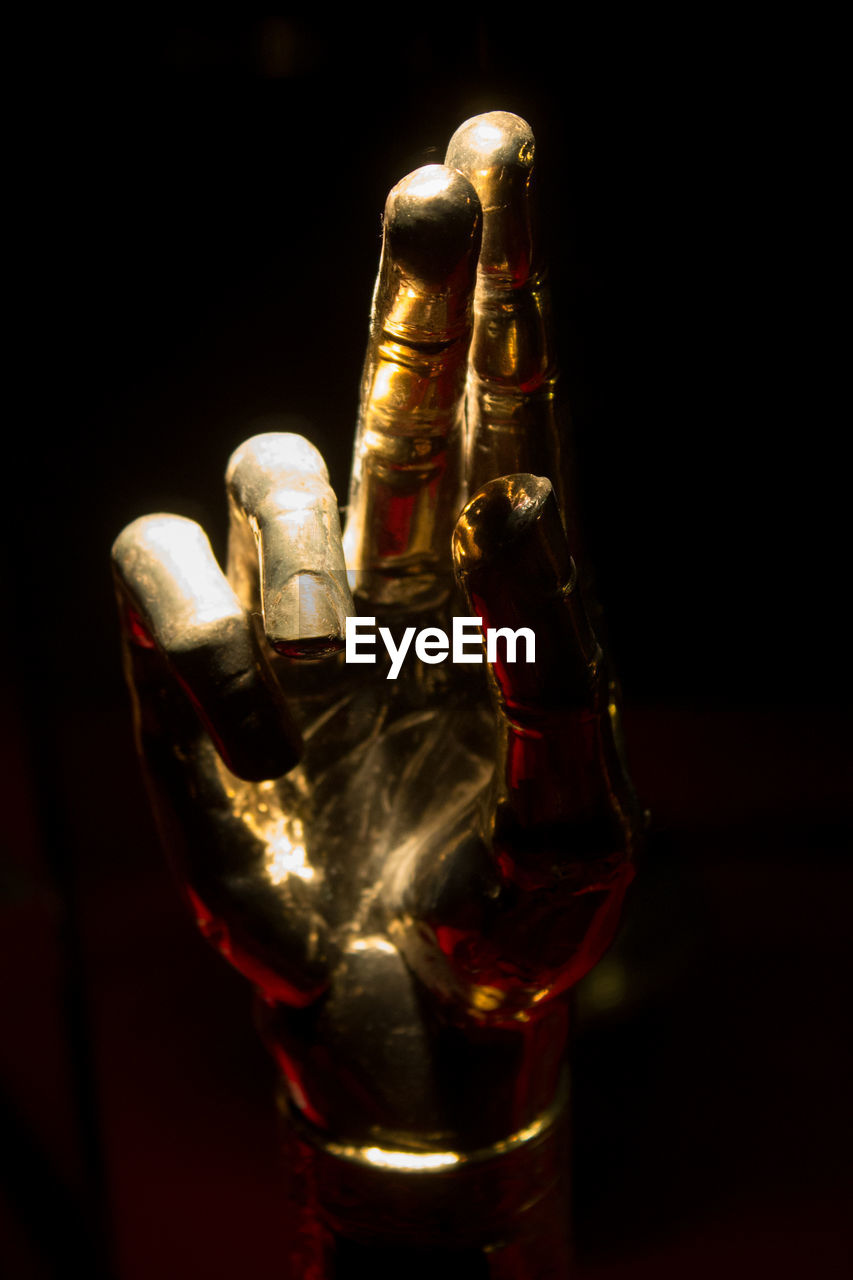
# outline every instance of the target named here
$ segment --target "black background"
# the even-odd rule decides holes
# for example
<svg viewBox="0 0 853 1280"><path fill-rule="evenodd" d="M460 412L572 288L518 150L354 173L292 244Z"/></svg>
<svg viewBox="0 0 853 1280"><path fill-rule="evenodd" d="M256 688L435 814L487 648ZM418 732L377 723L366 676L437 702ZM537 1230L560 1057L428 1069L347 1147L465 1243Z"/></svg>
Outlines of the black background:
<svg viewBox="0 0 853 1280"><path fill-rule="evenodd" d="M220 1274L236 1259L263 1269L275 1236L251 1217L269 1191L261 1155L236 1166L252 1194L229 1187L228 1124L262 1134L268 1070L249 1024L243 987L193 938L169 895L132 760L108 569L109 544L125 522L150 510L174 510L201 520L223 551L223 469L231 449L257 429L303 429L323 451L343 501L385 192L411 167L441 159L452 129L470 114L498 107L524 114L537 134L543 238L550 263L563 387L574 425L585 527L626 695L638 779L657 817L648 874L623 945L646 976L611 1019L592 1017L578 1048L578 1225L583 1256L621 1258L615 1274L699 1274L708 1247L728 1268L803 1265L829 1240L819 1275L837 1265L841 1154L840 961L847 929L849 778L845 424L830 382L837 355L832 121L836 113L835 33L795 13L783 24L706 8L679 15L568 8L559 34L530 8L512 19L473 19L449 11L178 20L142 14L43 22L18 49L23 72L12 139L23 160L13 202L25 215L9 254L25 277L15 328L26 345L6 479L11 506L6 751L12 835L4 895L8 1033L2 1066L10 1129L8 1238L21 1275L79 1256L123 1275ZM180 1192L220 1222L207 1251L161 1184L171 1160L165 1137L194 1107L214 1194L189 1157ZM152 1098L145 1151L132 1138L143 1095Z"/></svg>

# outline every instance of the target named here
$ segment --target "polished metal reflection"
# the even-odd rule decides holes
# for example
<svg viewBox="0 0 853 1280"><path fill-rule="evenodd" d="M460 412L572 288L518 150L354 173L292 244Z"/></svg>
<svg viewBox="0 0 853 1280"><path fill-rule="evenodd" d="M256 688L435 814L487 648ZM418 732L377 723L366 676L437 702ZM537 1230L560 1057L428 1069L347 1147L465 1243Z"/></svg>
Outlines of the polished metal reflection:
<svg viewBox="0 0 853 1280"><path fill-rule="evenodd" d="M225 474L231 520L228 575L247 613L260 619L263 635L276 652L292 657L320 657L343 648L346 617L355 613L341 543L338 507L323 458L306 440L292 434L270 433L247 440L231 457Z"/></svg>
<svg viewBox="0 0 853 1280"><path fill-rule="evenodd" d="M430 165L413 172L390 192L385 209L383 247L373 304L369 342L362 382L361 410L355 445L345 544L347 562L354 571L356 593L374 603L410 607L434 605L447 595L450 584L447 544L465 495L460 442L473 293L481 234L480 206L473 188L462 175L445 166Z"/></svg>
<svg viewBox="0 0 853 1280"><path fill-rule="evenodd" d="M482 250L478 262L473 336L467 394L467 472L472 491L496 476L523 471L550 477L564 502L564 445L555 414L556 364L550 336L550 301L535 228L534 179L534 136L526 122L508 112L491 112L465 122L454 134L447 151L446 164L463 172L475 188L486 216Z"/></svg>
<svg viewBox="0 0 853 1280"><path fill-rule="evenodd" d="M262 1030L281 1068L301 1133L348 1204L370 1194L370 1177L406 1177L412 1222L447 1213L448 1194L411 1190L469 1168L513 1159L528 1179L553 1166L568 1021L567 991L596 962L613 935L635 852L640 817L621 754L617 702L565 534L567 484L554 411L555 376L542 274L531 228L532 133L520 118L499 111L465 123L452 140L446 166L420 168L390 193L364 378L344 552L333 498L320 454L300 437L270 434L250 439L233 454L226 477L231 513L227 574L220 572L201 528L176 516L149 516L128 526L114 545L114 564L138 738L161 831L201 930L256 987ZM383 665L347 667L340 652L346 619L357 609L390 627L448 625L451 612L482 616L485 626L536 628L538 661L512 665L501 648L493 667L407 664L394 682ZM359 1190L332 1160L359 1167ZM459 1183L464 1197L480 1195L471 1179ZM502 1196L516 1177L494 1175Z"/></svg>

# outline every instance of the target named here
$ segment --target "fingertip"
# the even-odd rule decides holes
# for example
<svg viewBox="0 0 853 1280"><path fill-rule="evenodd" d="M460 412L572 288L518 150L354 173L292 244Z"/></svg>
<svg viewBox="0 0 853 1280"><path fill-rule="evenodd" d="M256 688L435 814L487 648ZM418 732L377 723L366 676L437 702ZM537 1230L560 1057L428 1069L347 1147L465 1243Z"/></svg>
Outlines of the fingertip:
<svg viewBox="0 0 853 1280"><path fill-rule="evenodd" d="M179 682L227 768L240 779L253 782L279 777L288 772L298 763L302 748L301 736L280 689L253 648L247 648L243 637L238 637L230 652L222 650L217 654L200 652L197 656L197 670L185 660L173 667Z"/></svg>
<svg viewBox="0 0 853 1280"><path fill-rule="evenodd" d="M524 472L488 481L469 501L457 521L452 542L455 569L460 581L488 580L495 576L505 578L510 571L527 590L562 590L573 575L573 566L552 484L547 478Z"/></svg>
<svg viewBox="0 0 853 1280"><path fill-rule="evenodd" d="M482 225L480 205L474 188L461 173L442 165L428 165L409 174L390 191L385 208L383 245L371 319L371 330L364 370L345 539L346 556L358 595L376 604L422 609L445 599L452 583L446 554L452 527L462 503L464 476L462 416Z"/></svg>
<svg viewBox="0 0 853 1280"><path fill-rule="evenodd" d="M409 174L390 191L386 202L384 218L385 246L395 265L416 279L445 286L456 281L460 275L473 281L480 238L481 213L478 197L470 181L461 173L444 165L427 165Z"/></svg>
<svg viewBox="0 0 853 1280"><path fill-rule="evenodd" d="M535 144L533 132L527 121L514 113L503 111L493 111L467 119L453 134L447 149L446 164L457 169L470 178L478 190L483 189L494 195L497 182L520 179L525 182L533 168Z"/></svg>
<svg viewBox="0 0 853 1280"><path fill-rule="evenodd" d="M481 207L474 187L461 173L442 165L429 165L410 173L390 191L386 202L383 229L383 248L374 306L377 336L383 333L406 345L450 344L464 338L466 349L482 234Z"/></svg>

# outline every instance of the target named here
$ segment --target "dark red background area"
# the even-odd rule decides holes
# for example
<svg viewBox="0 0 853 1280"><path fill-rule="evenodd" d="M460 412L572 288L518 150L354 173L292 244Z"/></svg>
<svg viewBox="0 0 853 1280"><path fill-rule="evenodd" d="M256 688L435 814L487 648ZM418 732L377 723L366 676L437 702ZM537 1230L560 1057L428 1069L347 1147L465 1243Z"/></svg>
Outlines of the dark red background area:
<svg viewBox="0 0 853 1280"><path fill-rule="evenodd" d="M567 34L488 21L379 18L73 19L29 36L20 132L27 229L19 329L31 338L20 422L25 455L6 471L12 510L3 740L7 848L0 881L0 1268L21 1277L69 1273L141 1278L280 1274L288 1236L287 1190L272 1113L274 1073L251 1024L249 990L192 931L159 853L133 755L108 572L109 544L125 522L149 510L174 510L203 521L221 553L226 522L221 477L230 450L257 429L303 429L324 452L343 501L384 194L410 167L436 160L462 118L498 106L524 113L536 129L561 370L575 425L585 523L627 699L630 757L654 830L618 947L581 997L574 1054L575 1221L583 1277L841 1276L850 1185L846 955L851 891L848 580L841 561L839 416L826 378L837 346L823 291L834 273L821 136L833 112L832 33L696 14L677 23L567 11Z"/></svg>

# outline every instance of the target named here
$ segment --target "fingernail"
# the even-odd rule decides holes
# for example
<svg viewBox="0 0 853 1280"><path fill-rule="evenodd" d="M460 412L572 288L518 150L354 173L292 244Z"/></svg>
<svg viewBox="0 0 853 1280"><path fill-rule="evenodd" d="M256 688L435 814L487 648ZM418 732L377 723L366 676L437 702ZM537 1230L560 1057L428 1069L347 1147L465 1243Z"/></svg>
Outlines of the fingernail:
<svg viewBox="0 0 853 1280"><path fill-rule="evenodd" d="M345 628L349 595L345 573L341 575L342 581L337 583L329 572L315 572L308 570L293 575L271 599L266 594L264 601L264 626L267 639L278 653L288 657L321 657L341 651L345 643Z"/></svg>

